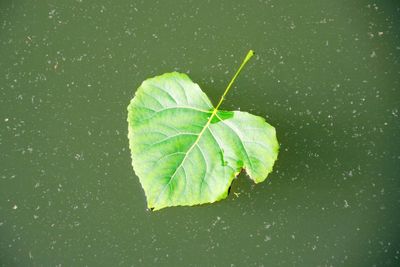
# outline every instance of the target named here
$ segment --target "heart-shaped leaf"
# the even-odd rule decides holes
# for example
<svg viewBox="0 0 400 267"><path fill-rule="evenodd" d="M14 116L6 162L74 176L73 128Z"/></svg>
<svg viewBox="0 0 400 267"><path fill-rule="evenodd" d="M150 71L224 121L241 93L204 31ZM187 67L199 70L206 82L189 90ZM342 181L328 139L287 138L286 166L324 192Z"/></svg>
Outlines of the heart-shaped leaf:
<svg viewBox="0 0 400 267"><path fill-rule="evenodd" d="M192 205L215 202L226 197L232 181L243 168L255 183L263 182L272 169L274 163L277 158L279 146L275 134L275 129L262 118L245 112L237 111L222 111L218 109L230 87L244 65L252 54L251 50L229 85L215 109L206 95L197 84L193 83L187 75L175 72L166 74L145 80L136 92L128 107L129 141L133 167L145 191L148 207L155 210L166 207L184 205Z"/></svg>

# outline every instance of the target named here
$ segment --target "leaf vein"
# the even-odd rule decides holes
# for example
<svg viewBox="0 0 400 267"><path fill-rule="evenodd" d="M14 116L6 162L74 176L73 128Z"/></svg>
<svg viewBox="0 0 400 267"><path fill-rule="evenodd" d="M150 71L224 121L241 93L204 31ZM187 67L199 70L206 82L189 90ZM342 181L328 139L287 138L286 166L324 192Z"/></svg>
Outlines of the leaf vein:
<svg viewBox="0 0 400 267"><path fill-rule="evenodd" d="M139 121L139 123L142 123L151 119L157 115L159 115L159 114L169 110L180 109L188 109L199 112L206 113L211 113L211 111L207 111L190 107L180 106L174 106L176 107L172 107L166 108L156 111L150 116L144 119ZM140 106L139 108L141 108Z"/></svg>
<svg viewBox="0 0 400 267"><path fill-rule="evenodd" d="M198 147L198 148L201 154L205 164L206 168L205 174L203 176L201 180L200 187L200 195L201 195L203 187L203 184L204 182L208 185L207 181L205 181L206 175L207 177L208 170L208 166L205 155L204 154L202 150L198 144L195 145Z"/></svg>
<svg viewBox="0 0 400 267"><path fill-rule="evenodd" d="M162 143L176 137L184 135L198 136L198 134L192 133L177 133L179 134L174 134L176 135L169 136L161 140L156 142L149 145L148 144L149 148Z"/></svg>
<svg viewBox="0 0 400 267"><path fill-rule="evenodd" d="M249 162L251 170L252 169L253 169L252 161L251 160L246 149L244 144L243 143L242 139L238 133L237 133L235 129L226 122L219 117L218 114L215 115L221 120L222 124L223 124L229 128L238 138L242 147L244 152L245 152L245 155Z"/></svg>

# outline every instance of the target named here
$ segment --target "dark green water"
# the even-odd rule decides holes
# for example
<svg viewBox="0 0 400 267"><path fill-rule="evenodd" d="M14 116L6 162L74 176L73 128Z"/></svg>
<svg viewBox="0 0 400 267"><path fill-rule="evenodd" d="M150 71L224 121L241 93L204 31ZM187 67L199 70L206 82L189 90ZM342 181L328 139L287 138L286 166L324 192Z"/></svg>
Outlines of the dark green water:
<svg viewBox="0 0 400 267"><path fill-rule="evenodd" d="M400 266L400 261L400 113L400 1L86 1L4 1L0 6L0 266ZM127 136L126 107L139 84L148 77L175 70L187 73L216 102L248 49L254 49L258 55L248 64L223 105L224 110L242 109L264 117L277 128L281 149L278 162L268 181L256 186L243 174L235 181L228 199L212 205L163 209L158 212L147 211L144 194L131 166Z"/></svg>

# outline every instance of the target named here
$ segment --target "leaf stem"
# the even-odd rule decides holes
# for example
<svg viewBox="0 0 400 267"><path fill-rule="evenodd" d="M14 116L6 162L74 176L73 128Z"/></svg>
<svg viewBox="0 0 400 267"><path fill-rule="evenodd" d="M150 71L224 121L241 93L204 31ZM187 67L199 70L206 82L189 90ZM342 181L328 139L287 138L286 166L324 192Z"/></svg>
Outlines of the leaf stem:
<svg viewBox="0 0 400 267"><path fill-rule="evenodd" d="M253 50L249 50L249 51L238 69L225 90L225 91L221 97L221 98L215 109L215 112L219 108L225 98L226 95L243 68L250 59L254 54L254 52Z"/></svg>

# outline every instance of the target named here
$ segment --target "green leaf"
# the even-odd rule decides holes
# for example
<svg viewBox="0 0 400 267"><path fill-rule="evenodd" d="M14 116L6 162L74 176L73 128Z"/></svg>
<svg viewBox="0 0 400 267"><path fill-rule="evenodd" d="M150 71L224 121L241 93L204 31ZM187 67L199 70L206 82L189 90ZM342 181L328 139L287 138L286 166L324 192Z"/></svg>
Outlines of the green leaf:
<svg viewBox="0 0 400 267"><path fill-rule="evenodd" d="M277 158L279 146L277 141L274 127L265 122L263 118L239 111L222 111L218 109L230 87L251 54L247 56L215 108L206 95L197 84L192 82L187 75L175 72L166 74L145 80L138 89L128 107L129 141L133 168L139 178L146 195L148 207L155 210L171 206L192 205L215 202L226 197L232 181L243 168L255 183L263 182L272 169L274 163Z"/></svg>

